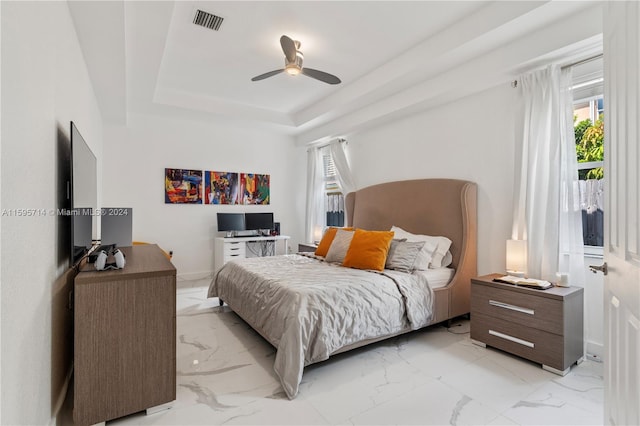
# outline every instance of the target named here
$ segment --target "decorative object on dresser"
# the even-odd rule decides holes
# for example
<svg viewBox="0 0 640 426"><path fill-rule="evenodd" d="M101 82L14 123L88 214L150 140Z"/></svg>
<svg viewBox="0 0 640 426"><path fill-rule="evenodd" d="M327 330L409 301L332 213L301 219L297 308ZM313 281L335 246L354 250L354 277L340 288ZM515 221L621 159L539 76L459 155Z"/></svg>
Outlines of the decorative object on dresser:
<svg viewBox="0 0 640 426"><path fill-rule="evenodd" d="M104 207L100 209L101 245L115 245L118 247L131 247L133 242L132 221L133 212L132 208L114 207Z"/></svg>
<svg viewBox="0 0 640 426"><path fill-rule="evenodd" d="M471 338L474 344L494 347L541 364L544 369L563 376L568 373L571 365L581 362L584 358L583 307L583 289L579 287L552 287L545 290L535 289L494 281L503 277L503 274L492 274L471 279Z"/></svg>
<svg viewBox="0 0 640 426"><path fill-rule="evenodd" d="M74 401L73 414L74 422L79 425L99 423L144 410L149 413L176 400L176 269L158 246L149 244L121 248L127 258L127 268L100 272L93 271L93 265L85 264L75 278L74 295Z"/></svg>

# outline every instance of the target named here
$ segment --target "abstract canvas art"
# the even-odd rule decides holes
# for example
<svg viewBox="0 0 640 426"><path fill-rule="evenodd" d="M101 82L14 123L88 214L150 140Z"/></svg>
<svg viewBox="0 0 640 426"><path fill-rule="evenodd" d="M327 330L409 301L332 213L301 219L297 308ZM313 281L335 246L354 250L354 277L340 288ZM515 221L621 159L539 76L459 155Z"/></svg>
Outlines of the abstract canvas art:
<svg viewBox="0 0 640 426"><path fill-rule="evenodd" d="M202 204L202 170L179 169L165 168L165 204Z"/></svg>
<svg viewBox="0 0 640 426"><path fill-rule="evenodd" d="M270 204L270 175L266 174L262 174L240 173L240 193L241 199L240 204L244 204L249 205L253 204L258 205L266 205Z"/></svg>
<svg viewBox="0 0 640 426"><path fill-rule="evenodd" d="M205 204L240 204L239 190L239 178L238 173L229 172L205 171Z"/></svg>

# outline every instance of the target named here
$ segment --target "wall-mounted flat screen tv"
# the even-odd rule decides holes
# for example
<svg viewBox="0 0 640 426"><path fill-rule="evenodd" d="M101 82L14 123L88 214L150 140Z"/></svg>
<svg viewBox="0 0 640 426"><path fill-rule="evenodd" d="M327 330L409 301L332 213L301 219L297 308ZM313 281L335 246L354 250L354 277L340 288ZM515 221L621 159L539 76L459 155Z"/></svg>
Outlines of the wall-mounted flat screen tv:
<svg viewBox="0 0 640 426"><path fill-rule="evenodd" d="M71 169L70 184L71 206L71 266L76 265L91 249L93 242L95 225L94 219L97 208L97 162L95 156L73 122L72 121L70 126L71 144Z"/></svg>
<svg viewBox="0 0 640 426"><path fill-rule="evenodd" d="M245 224L246 230L271 230L273 227L274 217L273 213L245 213Z"/></svg>

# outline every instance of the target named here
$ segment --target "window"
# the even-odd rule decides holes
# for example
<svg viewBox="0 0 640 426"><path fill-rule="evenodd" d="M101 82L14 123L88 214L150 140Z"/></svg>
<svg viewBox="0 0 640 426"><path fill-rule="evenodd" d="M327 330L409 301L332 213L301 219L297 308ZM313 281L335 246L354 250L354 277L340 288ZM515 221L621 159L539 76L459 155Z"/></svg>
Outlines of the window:
<svg viewBox="0 0 640 426"><path fill-rule="evenodd" d="M345 216L344 209L344 197L338 181L336 169L329 147L322 148L324 188L324 197L325 227L329 226L344 227Z"/></svg>
<svg viewBox="0 0 640 426"><path fill-rule="evenodd" d="M343 195L356 189L351 172L346 152L346 141L342 139L335 139L325 146L310 148L307 152L308 169L307 174L306 233L307 241L319 241L322 237L324 231L327 226L345 226L345 201Z"/></svg>
<svg viewBox="0 0 640 426"><path fill-rule="evenodd" d="M604 153L603 149L604 135L604 124L603 120L604 108L604 101L602 93L602 79L595 79L590 82L580 84L575 86L574 98L587 90L588 96L574 101L574 127L578 165L580 192L580 203L582 211L583 237L586 254L602 254L604 217Z"/></svg>

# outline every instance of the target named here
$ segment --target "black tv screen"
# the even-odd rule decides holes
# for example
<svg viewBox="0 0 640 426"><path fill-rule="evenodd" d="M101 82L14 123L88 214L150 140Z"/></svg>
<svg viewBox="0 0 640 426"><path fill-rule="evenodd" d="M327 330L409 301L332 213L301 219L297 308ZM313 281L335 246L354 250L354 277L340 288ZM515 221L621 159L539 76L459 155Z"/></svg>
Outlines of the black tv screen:
<svg viewBox="0 0 640 426"><path fill-rule="evenodd" d="M242 213L217 213L218 231L222 232L237 231L241 231L245 230L245 215Z"/></svg>
<svg viewBox="0 0 640 426"><path fill-rule="evenodd" d="M271 230L273 227L274 217L273 213L245 213L245 222L246 230Z"/></svg>
<svg viewBox="0 0 640 426"><path fill-rule="evenodd" d="M94 214L97 210L97 162L95 156L73 122L70 123L71 146L71 174L70 178L71 212L71 266L75 265L88 253L92 246L96 225L94 221Z"/></svg>

